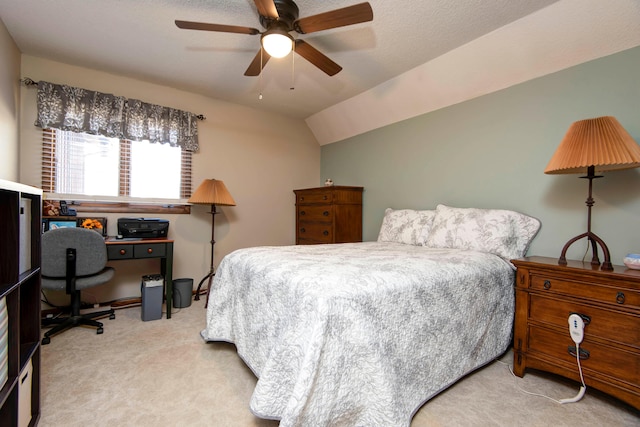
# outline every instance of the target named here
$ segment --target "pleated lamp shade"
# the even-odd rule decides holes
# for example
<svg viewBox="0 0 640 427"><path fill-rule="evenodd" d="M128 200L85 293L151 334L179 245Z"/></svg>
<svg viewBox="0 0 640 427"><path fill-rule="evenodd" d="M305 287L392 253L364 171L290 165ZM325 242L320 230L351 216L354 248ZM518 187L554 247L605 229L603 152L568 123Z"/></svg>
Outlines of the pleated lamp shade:
<svg viewBox="0 0 640 427"><path fill-rule="evenodd" d="M236 204L233 198L230 194L223 181L214 179L205 179L196 190L193 195L189 198L188 202L194 204L218 205L231 206L235 206Z"/></svg>
<svg viewBox="0 0 640 427"><path fill-rule="evenodd" d="M586 172L588 167L594 166L596 171L607 171L634 168L640 166L640 147L615 118L610 116L594 118L578 121L572 124L548 164L544 172L548 174L563 174L582 173Z"/></svg>

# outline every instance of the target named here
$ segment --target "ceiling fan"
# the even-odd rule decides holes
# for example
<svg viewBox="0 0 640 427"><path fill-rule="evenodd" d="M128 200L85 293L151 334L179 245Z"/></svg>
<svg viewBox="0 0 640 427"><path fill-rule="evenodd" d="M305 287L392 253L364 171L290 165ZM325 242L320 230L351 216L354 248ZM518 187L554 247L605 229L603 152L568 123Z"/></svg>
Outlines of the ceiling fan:
<svg viewBox="0 0 640 427"><path fill-rule="evenodd" d="M248 27L175 20L176 26L182 29L189 29L254 35L261 34L261 48L245 72L244 76L258 76L271 57L284 57L294 48L297 53L331 77L343 69L337 64L319 51L303 40L293 38L289 33L294 31L300 34L306 34L334 28L356 24L373 20L373 12L370 4L366 2L299 19L299 9L293 0L254 0L259 16L260 23L266 30L262 32L255 28Z"/></svg>

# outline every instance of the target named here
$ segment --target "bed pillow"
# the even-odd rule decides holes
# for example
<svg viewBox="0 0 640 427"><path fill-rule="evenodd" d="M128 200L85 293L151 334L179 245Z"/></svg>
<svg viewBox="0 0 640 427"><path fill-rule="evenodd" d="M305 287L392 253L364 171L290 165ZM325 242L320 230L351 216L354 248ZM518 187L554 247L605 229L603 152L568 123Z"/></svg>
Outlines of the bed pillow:
<svg viewBox="0 0 640 427"><path fill-rule="evenodd" d="M520 258L525 255L530 244L540 228L540 221L532 217L510 210L468 208L455 208L438 204L431 231L425 242L425 246L437 248L451 248L486 252L495 254L507 260Z"/></svg>
<svg viewBox="0 0 640 427"><path fill-rule="evenodd" d="M423 245L425 236L427 236L436 213L435 210L414 210L408 209L396 210L387 208L383 219L378 238L378 242L393 242L414 245Z"/></svg>

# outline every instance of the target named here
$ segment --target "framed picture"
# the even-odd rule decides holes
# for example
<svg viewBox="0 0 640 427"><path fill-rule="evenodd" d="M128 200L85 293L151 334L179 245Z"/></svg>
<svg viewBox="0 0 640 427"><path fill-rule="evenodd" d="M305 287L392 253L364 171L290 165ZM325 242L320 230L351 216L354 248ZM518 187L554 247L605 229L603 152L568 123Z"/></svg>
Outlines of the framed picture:
<svg viewBox="0 0 640 427"><path fill-rule="evenodd" d="M93 230L99 233L104 236L106 236L107 230L107 218L103 217L86 217L82 218L78 217L77 220L77 227L80 227Z"/></svg>
<svg viewBox="0 0 640 427"><path fill-rule="evenodd" d="M76 227L78 222L74 219L70 220L64 219L43 219L43 232L45 232L53 229L69 227Z"/></svg>

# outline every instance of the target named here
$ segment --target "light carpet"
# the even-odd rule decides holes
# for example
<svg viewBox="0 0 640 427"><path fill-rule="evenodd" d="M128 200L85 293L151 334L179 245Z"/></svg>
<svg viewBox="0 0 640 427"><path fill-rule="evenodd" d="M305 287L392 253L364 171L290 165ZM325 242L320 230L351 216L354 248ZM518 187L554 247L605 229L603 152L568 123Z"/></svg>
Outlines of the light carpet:
<svg viewBox="0 0 640 427"><path fill-rule="evenodd" d="M249 403L257 379L238 356L233 345L224 343L204 343L199 334L205 323L204 299L193 302L190 307L173 310L171 320L142 321L139 307L117 310L115 320L104 319L104 334L98 336L93 328L76 328L53 337L50 344L42 347L42 414L39 427L106 426L184 426L275 427L279 422L259 419L250 412ZM509 372L513 354L509 351L499 360L466 377L425 404L414 417L410 427L463 426L524 426L528 427L592 425L597 426L640 426L640 413L628 405L593 389L588 389L585 397L579 403L560 405L544 398L528 395L520 390L543 394L557 399L573 397L577 393L578 384L553 375L530 371L522 378L515 377Z"/></svg>

